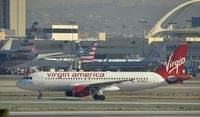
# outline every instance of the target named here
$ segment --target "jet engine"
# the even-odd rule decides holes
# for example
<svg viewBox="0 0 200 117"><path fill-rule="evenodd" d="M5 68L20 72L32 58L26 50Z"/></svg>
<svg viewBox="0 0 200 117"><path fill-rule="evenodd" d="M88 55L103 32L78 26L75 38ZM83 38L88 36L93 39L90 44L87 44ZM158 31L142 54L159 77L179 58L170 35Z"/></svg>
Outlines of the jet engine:
<svg viewBox="0 0 200 117"><path fill-rule="evenodd" d="M84 97L89 96L89 87L85 86L77 86L73 87L71 90L67 90L65 93L66 96L77 97Z"/></svg>

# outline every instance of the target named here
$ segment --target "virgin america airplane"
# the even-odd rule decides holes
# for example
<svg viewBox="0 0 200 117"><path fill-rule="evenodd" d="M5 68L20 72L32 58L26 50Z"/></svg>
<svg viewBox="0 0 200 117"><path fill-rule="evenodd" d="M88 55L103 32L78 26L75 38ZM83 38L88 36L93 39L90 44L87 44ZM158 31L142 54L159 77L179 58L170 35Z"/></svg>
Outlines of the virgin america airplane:
<svg viewBox="0 0 200 117"><path fill-rule="evenodd" d="M117 90L130 91L149 89L159 87L171 84L176 84L181 83L186 80L191 79L190 75L182 73L184 65L186 59L186 55L188 47L189 46L185 44L183 44L178 47L175 50L170 56L168 60L161 66L161 68L153 72L71 72L73 71L65 72L38 72L30 74L24 77L16 83L17 87L28 90L33 90L39 92L38 99L42 99L42 91L64 91L66 96L77 97L83 97L91 95L95 100L105 100L105 96L103 95L103 91L119 91Z"/></svg>

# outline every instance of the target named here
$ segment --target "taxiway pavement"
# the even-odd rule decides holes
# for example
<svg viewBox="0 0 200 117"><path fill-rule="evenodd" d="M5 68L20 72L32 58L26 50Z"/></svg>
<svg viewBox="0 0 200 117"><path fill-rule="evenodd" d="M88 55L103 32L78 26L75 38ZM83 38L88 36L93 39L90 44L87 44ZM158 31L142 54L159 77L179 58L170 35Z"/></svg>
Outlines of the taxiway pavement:
<svg viewBox="0 0 200 117"><path fill-rule="evenodd" d="M199 117L200 115L200 111L122 111L118 112L110 111L82 111L70 112L56 111L54 112L12 112L10 113L10 117L67 117L65 116L74 117Z"/></svg>
<svg viewBox="0 0 200 117"><path fill-rule="evenodd" d="M190 101L192 102L186 101L140 101L136 102L124 101L92 101L94 100L90 101L73 101L59 100L61 101L57 100L41 100L37 101L39 100L32 101L34 100L24 101L20 100L22 101L17 100L19 101L0 101L0 104L29 104L62 104L71 105L75 104L80 105L109 105L107 106L112 105L199 105L200 107L200 101L196 102L197 101Z"/></svg>

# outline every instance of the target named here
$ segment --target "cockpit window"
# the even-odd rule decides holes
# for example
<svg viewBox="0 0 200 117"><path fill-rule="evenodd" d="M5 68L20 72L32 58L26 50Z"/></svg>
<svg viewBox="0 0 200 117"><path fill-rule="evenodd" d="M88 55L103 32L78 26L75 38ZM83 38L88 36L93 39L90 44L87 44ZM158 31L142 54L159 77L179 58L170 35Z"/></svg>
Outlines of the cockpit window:
<svg viewBox="0 0 200 117"><path fill-rule="evenodd" d="M30 80L32 80L32 77L25 76L27 77L23 77L23 79Z"/></svg>

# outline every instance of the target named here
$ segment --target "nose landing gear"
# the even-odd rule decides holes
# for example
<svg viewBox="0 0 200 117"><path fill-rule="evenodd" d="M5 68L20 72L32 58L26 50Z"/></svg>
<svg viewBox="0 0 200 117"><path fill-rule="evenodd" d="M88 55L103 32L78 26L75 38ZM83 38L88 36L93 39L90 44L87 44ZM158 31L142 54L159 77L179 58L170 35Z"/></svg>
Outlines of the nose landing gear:
<svg viewBox="0 0 200 117"><path fill-rule="evenodd" d="M38 100L42 100L42 96L43 96L41 91L39 91L38 90L39 94L37 98Z"/></svg>

